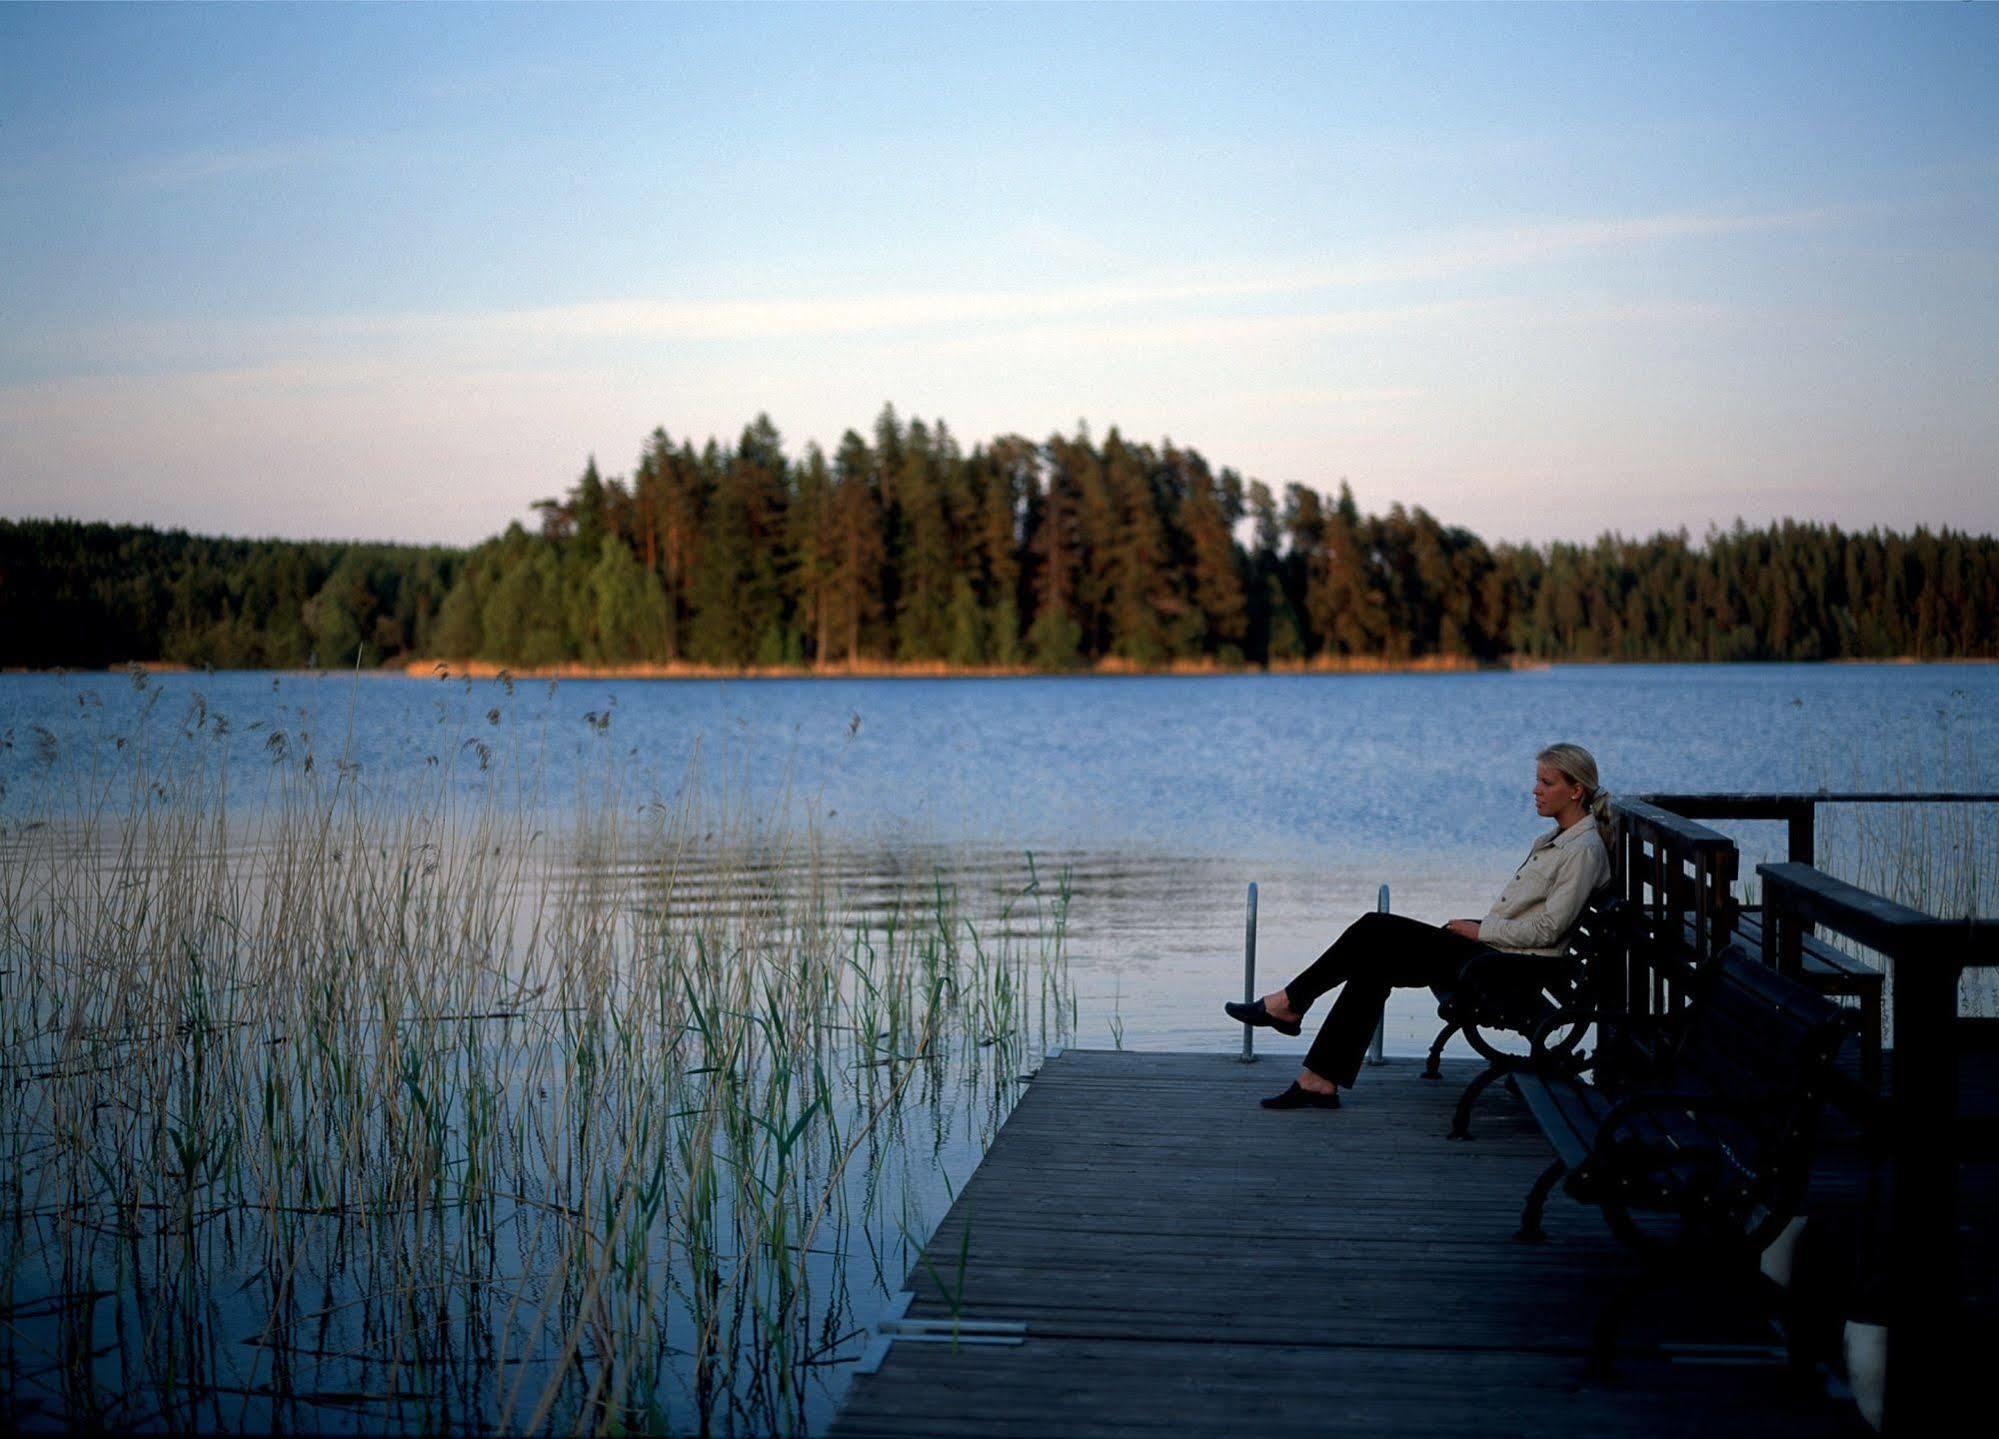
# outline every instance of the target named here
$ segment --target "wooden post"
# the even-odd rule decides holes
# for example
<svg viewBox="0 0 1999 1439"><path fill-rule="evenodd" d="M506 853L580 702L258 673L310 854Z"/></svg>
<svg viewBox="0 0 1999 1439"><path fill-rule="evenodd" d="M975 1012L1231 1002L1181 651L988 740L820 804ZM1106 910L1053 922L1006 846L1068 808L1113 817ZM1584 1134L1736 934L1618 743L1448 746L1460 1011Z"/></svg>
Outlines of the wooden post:
<svg viewBox="0 0 1999 1439"><path fill-rule="evenodd" d="M1884 1431L1900 1436L1943 1432L1958 1376L1957 1159L1957 1073L1956 1004L1962 960L1955 945L1939 946L1894 960L1895 1026L1892 1226L1889 1240L1888 1357Z"/></svg>
<svg viewBox="0 0 1999 1439"><path fill-rule="evenodd" d="M1785 803L1788 837L1788 857L1790 861L1810 865L1815 864L1815 818L1816 802L1809 797Z"/></svg>

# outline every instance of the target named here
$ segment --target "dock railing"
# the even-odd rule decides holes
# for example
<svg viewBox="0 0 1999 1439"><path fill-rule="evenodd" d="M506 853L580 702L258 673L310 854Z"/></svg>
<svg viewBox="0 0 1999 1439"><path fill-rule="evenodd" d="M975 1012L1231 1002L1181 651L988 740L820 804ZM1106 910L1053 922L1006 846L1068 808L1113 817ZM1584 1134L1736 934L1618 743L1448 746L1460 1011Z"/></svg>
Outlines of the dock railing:
<svg viewBox="0 0 1999 1439"><path fill-rule="evenodd" d="M1860 792L1817 791L1786 793L1649 793L1639 797L1642 802L1691 820L1736 819L1785 822L1787 829L1787 861L1815 865L1817 813L1821 805L1952 804L1999 804L1999 793L1962 791Z"/></svg>
<svg viewBox="0 0 1999 1439"><path fill-rule="evenodd" d="M1965 969L1999 967L1999 921L1938 919L1794 862L1758 865L1767 901L1763 940L1766 961L1795 976L1802 962L1802 941L1815 925L1877 951L1893 966L1892 1015L1895 1036L1889 1090L1872 1131L1891 1175L1884 1284L1888 1335L1887 1430L1897 1435L1939 1432L1955 1396L1970 1391L1959 1315L1962 1283L1958 1239L1959 1170L1963 1161L1999 1159L1999 1116L1963 1114L1960 1102L1960 1073L1968 1036L1979 1022L1958 1015L1959 983Z"/></svg>

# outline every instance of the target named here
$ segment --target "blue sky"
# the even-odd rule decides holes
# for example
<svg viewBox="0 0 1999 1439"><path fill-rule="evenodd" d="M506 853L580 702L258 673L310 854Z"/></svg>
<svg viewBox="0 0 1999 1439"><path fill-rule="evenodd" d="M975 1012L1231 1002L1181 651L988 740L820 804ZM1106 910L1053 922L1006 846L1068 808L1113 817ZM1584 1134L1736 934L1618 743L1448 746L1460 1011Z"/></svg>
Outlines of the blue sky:
<svg viewBox="0 0 1999 1439"><path fill-rule="evenodd" d="M1364 508L1416 503L1494 539L1575 537L1774 517L1999 531L1999 213L1999 9L1988 7L1195 6L457 7L0 7L0 515L66 514L244 533L473 541L570 482L588 453L622 473L654 425L701 440L769 410L793 451L869 423L882 404L947 421L963 441L1089 425L1188 444L1269 483L1352 484Z"/></svg>

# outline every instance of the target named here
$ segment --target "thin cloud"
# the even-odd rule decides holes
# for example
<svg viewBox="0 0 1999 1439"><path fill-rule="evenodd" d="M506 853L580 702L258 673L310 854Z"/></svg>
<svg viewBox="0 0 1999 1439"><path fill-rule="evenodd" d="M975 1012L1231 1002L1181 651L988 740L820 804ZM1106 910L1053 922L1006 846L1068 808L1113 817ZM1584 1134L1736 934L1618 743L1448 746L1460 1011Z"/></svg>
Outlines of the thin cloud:
<svg viewBox="0 0 1999 1439"><path fill-rule="evenodd" d="M1420 237L1392 252L1370 256L1348 264L1298 272L1289 281L1271 280L1273 287L1287 284L1300 289L1437 281L1547 264L1591 253L1624 253L1681 241L1807 230L1826 227L1840 217L1835 211L1811 210L1743 214L1690 213L1533 224Z"/></svg>
<svg viewBox="0 0 1999 1439"><path fill-rule="evenodd" d="M356 353L421 355L434 365L518 364L525 354L549 364L567 346L585 363L611 345L763 344L857 340L971 350L1033 336L1037 342L1082 345L1237 343L1316 333L1363 332L1488 308L1503 302L1463 291L1478 279L1593 254L1625 253L1677 243L1823 227L1838 219L1830 210L1738 214L1677 214L1564 222L1418 236L1333 265L1305 263L1240 275L1201 275L1008 290L938 290L819 295L640 298L466 312L433 311L282 317L212 327L195 322L139 326L47 337L35 347L63 371L132 370L136 361L177 371L219 368L202 357L228 355L234 364L352 358ZM303 162L315 148L275 148L183 159L173 171L184 180Z"/></svg>
<svg viewBox="0 0 1999 1439"><path fill-rule="evenodd" d="M466 334L481 331L516 339L731 341L826 338L908 330L1037 324L1126 311L1233 301L1272 300L1330 290L1354 290L1420 282L1437 283L1555 262L1590 253L1617 253L1682 241L1800 230L1824 226L1835 218L1829 210L1755 214L1680 214L1535 225L1438 236L1334 266L1308 266L1250 277L1194 278L1167 282L1098 284L1019 291L941 291L771 298L716 298L680 301L633 299L466 314L420 313L348 318L333 322L350 333ZM1325 323L1324 317L1299 317L1307 327Z"/></svg>
<svg viewBox="0 0 1999 1439"><path fill-rule="evenodd" d="M275 173L326 161L338 148L325 142L311 141L229 149L196 149L160 158L124 176L125 185L140 190L171 190L239 176Z"/></svg>

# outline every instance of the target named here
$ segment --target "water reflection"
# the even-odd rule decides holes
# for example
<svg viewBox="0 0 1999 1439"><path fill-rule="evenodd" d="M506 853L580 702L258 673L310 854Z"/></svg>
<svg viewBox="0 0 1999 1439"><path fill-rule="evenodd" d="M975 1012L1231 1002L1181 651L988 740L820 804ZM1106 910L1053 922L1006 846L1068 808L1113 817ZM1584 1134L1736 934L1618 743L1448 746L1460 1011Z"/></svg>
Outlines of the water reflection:
<svg viewBox="0 0 1999 1439"><path fill-rule="evenodd" d="M857 865L767 828L754 842L672 844L698 824L624 837L585 815L577 843L557 846L503 815L463 833L414 826L308 785L231 844L228 815L183 787L170 811L103 828L95 819L17 826L1 852L0 1258L10 1327L0 1358L11 1427L434 1432L600 1428L759 1435L823 1428L878 1316L1045 1049L1069 1037L1064 877L1016 859L965 870Z"/></svg>
<svg viewBox="0 0 1999 1439"><path fill-rule="evenodd" d="M1481 913L1533 837L1524 758L1551 730L1591 738L1617 788L1986 786L1999 670L1684 669L1475 676L694 686L524 687L512 695L395 681L185 675L151 683L0 676L0 1005L0 1257L13 1347L2 1354L13 1424L397 1430L598 1422L756 1433L821 1426L876 1315L1050 1043L1235 1052L1243 1034L1219 1009L1242 989L1245 887L1260 885L1257 989L1282 983L1390 885L1394 910L1432 921ZM1919 905L1934 893L1991 913L1999 813L1884 830L1827 822L1820 863ZM1390 1055L1420 1055L1436 1026L1428 996L1401 992L1385 1017ZM1779 826L1723 826L1743 841L1745 874L1784 849ZM1263 1034L1258 1049L1287 1066L1308 1043Z"/></svg>

